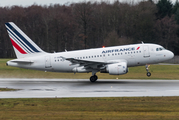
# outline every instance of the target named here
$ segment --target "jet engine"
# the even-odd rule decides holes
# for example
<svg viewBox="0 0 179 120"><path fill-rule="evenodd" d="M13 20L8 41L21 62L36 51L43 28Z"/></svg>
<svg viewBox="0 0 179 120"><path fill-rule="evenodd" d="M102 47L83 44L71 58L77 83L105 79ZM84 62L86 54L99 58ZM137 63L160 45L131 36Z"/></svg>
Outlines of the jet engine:
<svg viewBox="0 0 179 120"><path fill-rule="evenodd" d="M101 70L101 73L109 73L111 75L119 75L126 74L128 72L127 63L125 62L119 62L121 63L116 63L107 65L105 70Z"/></svg>

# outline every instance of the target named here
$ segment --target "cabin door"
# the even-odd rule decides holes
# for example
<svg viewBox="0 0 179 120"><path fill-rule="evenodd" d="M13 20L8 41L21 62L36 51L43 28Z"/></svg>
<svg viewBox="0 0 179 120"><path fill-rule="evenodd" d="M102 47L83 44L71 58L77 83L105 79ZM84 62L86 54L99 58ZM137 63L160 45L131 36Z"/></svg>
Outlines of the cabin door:
<svg viewBox="0 0 179 120"><path fill-rule="evenodd" d="M149 47L145 45L143 49L144 51L144 56L142 57L150 57L149 48Z"/></svg>

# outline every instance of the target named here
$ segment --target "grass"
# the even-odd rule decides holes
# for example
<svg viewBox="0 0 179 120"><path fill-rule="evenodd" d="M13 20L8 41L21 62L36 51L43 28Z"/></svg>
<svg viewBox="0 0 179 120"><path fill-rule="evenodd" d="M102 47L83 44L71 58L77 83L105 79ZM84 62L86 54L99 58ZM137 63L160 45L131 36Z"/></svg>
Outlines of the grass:
<svg viewBox="0 0 179 120"><path fill-rule="evenodd" d="M0 88L0 92L3 91L16 91L20 89L16 89L6 88Z"/></svg>
<svg viewBox="0 0 179 120"><path fill-rule="evenodd" d="M146 74L145 66L134 67L130 67L128 73L124 75L110 75L107 73L97 73L99 79L179 79L179 65L151 65L150 67L150 71L152 74L152 76L151 77L147 77ZM59 78L74 79L89 79L89 78L91 75L91 73L75 73L77 74L71 73L62 73L48 72L33 70L26 69L13 67L8 66L7 67L5 63L10 59L0 59L0 78L47 78L51 79L54 78L61 79Z"/></svg>
<svg viewBox="0 0 179 120"><path fill-rule="evenodd" d="M34 120L44 119L69 120L112 120L167 120L179 120L179 97L139 97L135 98L131 97L130 98L124 97L118 98L66 98L56 99L58 98L50 99L45 98L41 99L0 99L0 119L2 120L13 119L17 120L21 119L22 120L24 119L29 120L33 119Z"/></svg>

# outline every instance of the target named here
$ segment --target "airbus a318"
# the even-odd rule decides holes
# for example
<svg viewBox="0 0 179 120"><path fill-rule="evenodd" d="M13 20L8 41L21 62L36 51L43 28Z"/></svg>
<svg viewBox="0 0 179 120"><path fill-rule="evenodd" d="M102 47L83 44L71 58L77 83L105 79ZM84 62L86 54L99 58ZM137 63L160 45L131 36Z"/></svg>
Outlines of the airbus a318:
<svg viewBox="0 0 179 120"><path fill-rule="evenodd" d="M120 75L128 73L128 67L139 66L146 65L147 76L151 76L151 74L148 70L148 64L154 64L168 60L173 58L174 54L160 45L154 44L146 44L146 43L118 46L101 48L70 51L61 52L55 53L49 53L45 52L40 48L19 28L12 22L5 23L5 25L14 49L17 59L10 60L6 64L9 66L38 70L56 72L66 72L81 73L85 73L92 72L92 76L90 78L90 82L95 82L98 78L96 74L98 72L104 73L108 73L111 75Z"/></svg>

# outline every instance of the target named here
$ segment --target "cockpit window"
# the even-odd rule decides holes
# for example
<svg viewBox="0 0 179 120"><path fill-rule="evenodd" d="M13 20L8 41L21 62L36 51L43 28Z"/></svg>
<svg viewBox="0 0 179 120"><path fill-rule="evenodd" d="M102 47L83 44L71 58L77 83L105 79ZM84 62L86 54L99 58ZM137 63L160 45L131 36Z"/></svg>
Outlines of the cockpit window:
<svg viewBox="0 0 179 120"><path fill-rule="evenodd" d="M160 48L156 48L156 51L161 51L166 49L162 47L161 47Z"/></svg>

